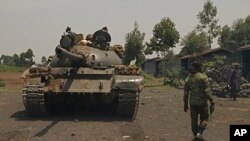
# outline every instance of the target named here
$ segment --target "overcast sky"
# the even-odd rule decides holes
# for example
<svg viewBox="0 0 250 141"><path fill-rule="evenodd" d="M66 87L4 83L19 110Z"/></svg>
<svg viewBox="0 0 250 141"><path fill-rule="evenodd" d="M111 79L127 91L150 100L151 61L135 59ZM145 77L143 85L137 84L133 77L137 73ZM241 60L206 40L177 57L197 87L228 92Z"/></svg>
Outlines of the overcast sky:
<svg viewBox="0 0 250 141"><path fill-rule="evenodd" d="M192 30L198 22L196 15L202 10L205 0L87 0L31 0L0 0L0 55L3 54L11 55L23 52L30 48L34 51L36 62L40 62L42 56L54 55L55 46L59 44L59 40L61 35L69 25L75 33L82 33L86 36L88 33L92 33L104 26L108 26L112 39L111 44L120 44L124 45L125 35L133 29L133 25L136 20L139 24L139 30L146 33L145 41L152 37L152 30L155 24L159 22L164 17L169 17L176 25L176 27L182 37ZM218 11L217 17L221 26L227 24L231 26L234 20L245 17L250 14L250 0L212 0ZM177 52L182 48L178 45L175 50ZM213 48L218 45L213 44Z"/></svg>

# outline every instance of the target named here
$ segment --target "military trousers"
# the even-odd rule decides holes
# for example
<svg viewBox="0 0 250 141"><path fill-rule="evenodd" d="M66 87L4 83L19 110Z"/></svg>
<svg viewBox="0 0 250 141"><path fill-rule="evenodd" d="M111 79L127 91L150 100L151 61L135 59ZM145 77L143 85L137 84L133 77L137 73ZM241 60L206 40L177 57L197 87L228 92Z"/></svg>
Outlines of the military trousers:
<svg viewBox="0 0 250 141"><path fill-rule="evenodd" d="M190 105L191 122L191 126L193 134L196 135L198 132L202 134L206 127L207 127L207 123L209 118L208 105L200 105L202 106L194 105ZM200 121L199 119L200 117Z"/></svg>
<svg viewBox="0 0 250 141"><path fill-rule="evenodd" d="M231 93L230 98L234 98L232 99L236 100L238 91L235 89L231 89Z"/></svg>

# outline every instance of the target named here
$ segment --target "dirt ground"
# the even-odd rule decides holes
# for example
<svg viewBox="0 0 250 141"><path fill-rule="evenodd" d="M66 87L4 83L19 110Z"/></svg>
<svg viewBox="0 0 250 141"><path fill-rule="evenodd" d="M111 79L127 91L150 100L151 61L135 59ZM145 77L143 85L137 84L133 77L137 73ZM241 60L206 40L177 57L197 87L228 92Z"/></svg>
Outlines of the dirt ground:
<svg viewBox="0 0 250 141"><path fill-rule="evenodd" d="M137 116L133 122L125 121L115 118L111 115L94 113L82 114L66 113L40 118L31 118L25 113L20 90L20 80L17 79L18 74L6 74L0 73L0 79L5 79L8 84L7 87L14 89L13 91L0 90L0 141L67 141L191 141L193 138L190 125L190 113L183 112L183 101L182 103L183 90L165 88L159 87L145 88L141 94L140 99L140 103ZM214 97L216 104L216 110L203 136L209 141L229 141L229 124L250 124L250 99L239 98L238 101L232 101L228 99Z"/></svg>

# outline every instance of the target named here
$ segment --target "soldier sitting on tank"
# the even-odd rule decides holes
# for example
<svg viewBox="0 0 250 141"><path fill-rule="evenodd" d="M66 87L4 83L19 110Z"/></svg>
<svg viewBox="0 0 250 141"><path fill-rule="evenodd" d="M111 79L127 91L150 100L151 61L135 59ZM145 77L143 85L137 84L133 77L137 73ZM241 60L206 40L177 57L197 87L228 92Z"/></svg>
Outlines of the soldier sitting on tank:
<svg viewBox="0 0 250 141"><path fill-rule="evenodd" d="M95 47L96 47L102 50L109 50L109 46L110 46L109 42L111 41L111 37L109 33L108 32L108 28L106 27L104 27L100 30L96 31L93 35L93 36L91 40Z"/></svg>
<svg viewBox="0 0 250 141"><path fill-rule="evenodd" d="M67 50L71 50L69 49L73 47L72 46L80 42L84 39L83 34L77 34L73 32L72 32L70 27L67 27L66 30L62 36L60 42L60 46Z"/></svg>
<svg viewBox="0 0 250 141"><path fill-rule="evenodd" d="M69 27L67 27L66 30L62 36L60 40L60 46L63 47L63 48L68 50L72 45L73 47L73 45L75 41L75 33L71 31L71 28Z"/></svg>
<svg viewBox="0 0 250 141"><path fill-rule="evenodd" d="M66 30L66 32L64 32L64 35L66 35L72 38L73 39L76 34L77 33L72 32L70 27L67 27Z"/></svg>

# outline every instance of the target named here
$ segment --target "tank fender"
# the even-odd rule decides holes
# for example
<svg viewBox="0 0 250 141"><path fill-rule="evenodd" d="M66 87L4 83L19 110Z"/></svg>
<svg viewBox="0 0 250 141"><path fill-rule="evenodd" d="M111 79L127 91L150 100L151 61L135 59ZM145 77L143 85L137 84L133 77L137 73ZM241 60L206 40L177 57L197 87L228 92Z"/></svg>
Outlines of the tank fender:
<svg viewBox="0 0 250 141"><path fill-rule="evenodd" d="M120 76L115 76L113 87L112 87L113 89L128 90L134 91L141 92L143 88L143 81L144 81L143 77L139 76L135 76L123 75L118 75Z"/></svg>

